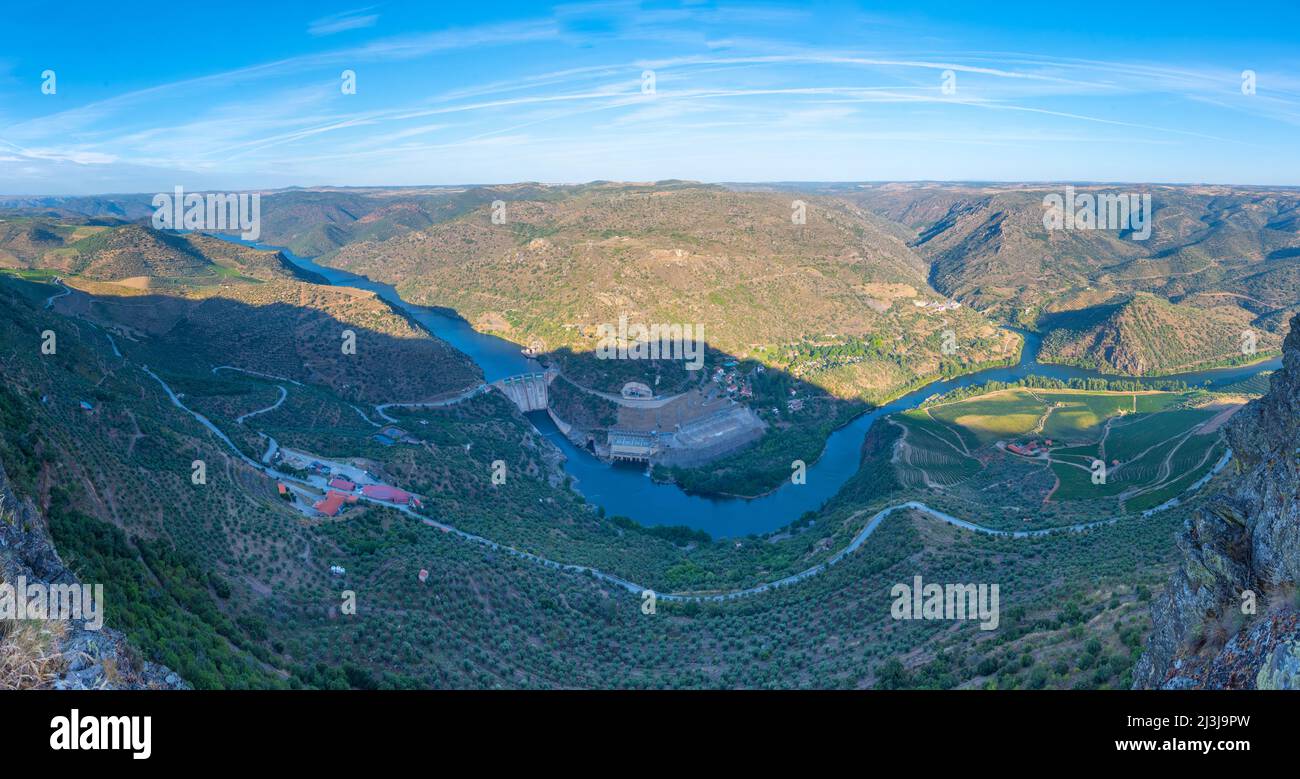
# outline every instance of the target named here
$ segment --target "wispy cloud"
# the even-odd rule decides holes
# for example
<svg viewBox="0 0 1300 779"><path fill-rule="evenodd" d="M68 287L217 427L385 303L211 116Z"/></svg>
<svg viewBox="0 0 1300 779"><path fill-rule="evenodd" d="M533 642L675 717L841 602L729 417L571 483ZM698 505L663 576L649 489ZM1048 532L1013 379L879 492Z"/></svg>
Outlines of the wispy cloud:
<svg viewBox="0 0 1300 779"><path fill-rule="evenodd" d="M857 172L910 171L908 178L1007 177L1020 170L1095 178L1108 170L1131 169L1128 178L1179 178L1161 170L1246 170L1300 180L1300 154L1287 139L1300 119L1300 82L1261 63L1259 95L1240 91L1241 62L1214 60L1214 50L1188 50L1171 62L1153 62L1126 40L1086 58L1006 51L894 21L853 17L842 33L807 9L689 6L662 8L615 0L510 16L476 26L413 27L399 35L376 35L381 6L366 6L312 20L298 46L274 47L262 62L232 56L205 69L149 70L117 93L99 93L80 103L59 96L25 111L7 105L0 121L0 180L20 168L22 175L83 169L91 182L112 175L223 175L252 186L276 183L384 183L374 177L388 174L408 183L634 177L843 178ZM357 95L341 95L338 76L344 67L359 73ZM308 40L353 31L348 44ZM655 71L655 89L643 92L644 70ZM980 145L997 151L971 155Z"/></svg>
<svg viewBox="0 0 1300 779"><path fill-rule="evenodd" d="M367 13L376 7L369 6L315 19L310 22L307 30L309 35L316 36L325 36L351 30L362 29L374 26L378 20L378 14Z"/></svg>

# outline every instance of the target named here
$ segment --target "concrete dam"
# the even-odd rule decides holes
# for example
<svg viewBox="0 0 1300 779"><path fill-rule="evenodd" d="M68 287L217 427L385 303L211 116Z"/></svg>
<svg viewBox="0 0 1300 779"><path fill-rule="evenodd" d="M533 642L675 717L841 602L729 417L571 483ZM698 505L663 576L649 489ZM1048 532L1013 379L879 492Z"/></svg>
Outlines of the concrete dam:
<svg viewBox="0 0 1300 779"><path fill-rule="evenodd" d="M546 410L549 402L548 393L548 385L558 373L553 371L514 375L491 383L500 390L524 412Z"/></svg>

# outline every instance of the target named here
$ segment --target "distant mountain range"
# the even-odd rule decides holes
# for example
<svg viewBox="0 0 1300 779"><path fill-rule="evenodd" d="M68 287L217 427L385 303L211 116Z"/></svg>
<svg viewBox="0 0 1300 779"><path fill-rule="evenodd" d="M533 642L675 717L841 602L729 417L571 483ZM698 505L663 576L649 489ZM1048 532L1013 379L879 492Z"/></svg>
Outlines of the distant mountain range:
<svg viewBox="0 0 1300 779"><path fill-rule="evenodd" d="M930 278L935 288L995 317L1053 331L1063 312L1087 312L1068 320L1074 324L1107 321L1104 332L1093 332L1091 325L1054 336L1062 360L1137 375L1234 360L1240 353L1241 333L1248 328L1256 331L1259 351L1276 353L1291 316L1300 310L1300 190L1244 187L1131 185L1077 185L1080 194L1129 193L1150 196L1154 212L1150 239L1142 241L1116 230L1049 230L1044 227L1044 196L1063 193L1063 185L882 185L831 189L915 231L911 245L931 262ZM1155 298L1181 307L1155 306ZM1125 312L1113 318L1116 306Z"/></svg>
<svg viewBox="0 0 1300 779"><path fill-rule="evenodd" d="M841 395L881 398L918 376L951 369L934 350L936 332L951 326L967 348L955 362L972 364L998 358L1009 344L988 329L989 320L1038 328L1048 336L1047 358L1127 374L1153 374L1238 360L1244 331L1253 330L1259 355L1275 353L1300 302L1300 191L1286 188L1152 185L1073 185L1077 192L1149 194L1154 211L1149 241L1118 230L1048 230L1043 225L1044 197L1064 190L1056 184L853 184L707 185L677 181L648 184L518 185L471 187L296 189L263 193L263 241L394 284L415 302L453 308L478 326L520 342L583 350L592 326L625 312L651 320L703 322L716 349L793 364L799 352L824 385ZM0 199L0 206L65 220L141 219L152 212L148 195ZM20 263L68 243L49 223L18 229L0 222L0 265ZM966 312L951 314L944 325L906 315L909 302L953 298L988 318ZM108 247L70 247L103 255L86 275L131 273ZM806 225L792 224L794 200L805 202ZM836 348L856 360L848 365L821 357ZM493 202L503 203L503 224L492 223ZM147 252L135 271L147 272Z"/></svg>

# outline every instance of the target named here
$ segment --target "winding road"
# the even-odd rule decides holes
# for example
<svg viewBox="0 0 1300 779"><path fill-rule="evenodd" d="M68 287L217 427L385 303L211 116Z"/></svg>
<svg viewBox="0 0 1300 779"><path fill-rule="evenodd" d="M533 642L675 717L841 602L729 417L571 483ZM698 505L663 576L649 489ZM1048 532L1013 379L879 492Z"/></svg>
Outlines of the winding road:
<svg viewBox="0 0 1300 779"><path fill-rule="evenodd" d="M212 368L211 372L215 374L223 370L233 371L243 373L257 377L272 380L288 382L299 386L303 386L301 382L294 379L228 365L223 365Z"/></svg>
<svg viewBox="0 0 1300 779"><path fill-rule="evenodd" d="M396 423L400 421L384 413L386 408L431 408L451 406L490 391L490 384L480 383L459 391L447 397L426 401L394 402L374 406L376 413L383 419L391 423Z"/></svg>
<svg viewBox="0 0 1300 779"><path fill-rule="evenodd" d="M276 385L280 394L278 400L273 404L267 407L246 413L236 418L235 422L242 425L245 419L261 414L273 411L281 406L287 397L287 390L282 386Z"/></svg>
<svg viewBox="0 0 1300 779"><path fill-rule="evenodd" d="M845 547L821 563L786 577L744 588L715 593L659 593L622 577L587 566L560 562L525 551L426 517L405 506L358 496L361 501L397 510L427 525L459 538L554 570L580 575L587 575L642 597L652 592L656 599L673 602L721 602L760 594L779 588L796 584L821 574L860 548L887 517L900 510L912 510L949 525L989 536L1021 539L1073 532L1081 532L1119 522L1123 516L1064 526L1032 530L1010 531L983 526L932 508L918 501L908 501L883 508L874 514ZM187 407L165 381L145 365L141 369L158 382L176 407L188 413L219 438L246 464L279 480L303 486L314 486L304 480L278 471L243 454L217 426L201 414ZM1187 491L1198 489L1226 466L1232 454L1229 449L1214 468ZM1175 498L1141 514L1145 517L1179 504ZM861 510L850 518L856 518L868 510Z"/></svg>
<svg viewBox="0 0 1300 779"><path fill-rule="evenodd" d="M71 294L72 289L64 285L60 277L54 277L53 282L63 288L62 291L51 296L45 302L44 308L49 309L53 307L54 300L61 297Z"/></svg>

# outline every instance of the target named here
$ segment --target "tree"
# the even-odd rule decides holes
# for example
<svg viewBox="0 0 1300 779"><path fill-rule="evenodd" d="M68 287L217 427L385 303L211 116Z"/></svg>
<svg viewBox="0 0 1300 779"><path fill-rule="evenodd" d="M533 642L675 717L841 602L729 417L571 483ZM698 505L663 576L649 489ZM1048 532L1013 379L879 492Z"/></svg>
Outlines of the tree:
<svg viewBox="0 0 1300 779"><path fill-rule="evenodd" d="M897 658L891 658L878 669L876 685L877 689L905 689L911 686L911 675Z"/></svg>

